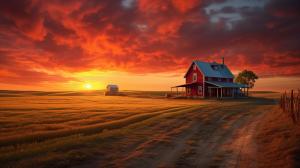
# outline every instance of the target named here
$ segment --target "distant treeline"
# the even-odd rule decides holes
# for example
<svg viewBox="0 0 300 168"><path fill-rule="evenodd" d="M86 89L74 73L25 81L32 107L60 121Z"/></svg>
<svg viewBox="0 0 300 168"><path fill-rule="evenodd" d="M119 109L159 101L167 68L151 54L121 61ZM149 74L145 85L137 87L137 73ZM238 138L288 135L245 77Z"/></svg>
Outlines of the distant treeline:
<svg viewBox="0 0 300 168"><path fill-rule="evenodd" d="M292 120L295 124L300 121L300 91L299 88L297 93L293 91L292 89L290 93L286 93L286 92L281 95L280 102L280 106L282 110L290 116Z"/></svg>

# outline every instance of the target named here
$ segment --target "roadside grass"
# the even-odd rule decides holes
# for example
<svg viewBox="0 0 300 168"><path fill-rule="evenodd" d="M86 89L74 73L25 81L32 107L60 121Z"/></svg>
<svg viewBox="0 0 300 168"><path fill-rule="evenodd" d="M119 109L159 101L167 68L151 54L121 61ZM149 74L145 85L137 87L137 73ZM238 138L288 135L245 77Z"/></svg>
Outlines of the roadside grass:
<svg viewBox="0 0 300 168"><path fill-rule="evenodd" d="M281 167L289 168L300 167L300 145L299 147L300 141L300 125L296 123L296 125L291 122L289 117L278 108L280 107L275 107L269 110L271 111L260 121L259 130L258 128L256 137L258 144L258 167L264 167L283 168Z"/></svg>

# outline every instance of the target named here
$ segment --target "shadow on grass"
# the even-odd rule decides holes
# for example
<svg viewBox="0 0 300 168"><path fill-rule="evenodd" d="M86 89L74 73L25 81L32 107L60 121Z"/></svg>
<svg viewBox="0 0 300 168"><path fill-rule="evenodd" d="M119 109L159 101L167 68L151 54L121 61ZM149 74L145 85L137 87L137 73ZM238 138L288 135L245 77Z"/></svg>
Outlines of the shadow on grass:
<svg viewBox="0 0 300 168"><path fill-rule="evenodd" d="M246 97L244 98L231 98L215 99L206 99L209 101L214 102L212 101L225 102L236 102L256 105L273 105L277 104L279 99L270 98L262 97Z"/></svg>

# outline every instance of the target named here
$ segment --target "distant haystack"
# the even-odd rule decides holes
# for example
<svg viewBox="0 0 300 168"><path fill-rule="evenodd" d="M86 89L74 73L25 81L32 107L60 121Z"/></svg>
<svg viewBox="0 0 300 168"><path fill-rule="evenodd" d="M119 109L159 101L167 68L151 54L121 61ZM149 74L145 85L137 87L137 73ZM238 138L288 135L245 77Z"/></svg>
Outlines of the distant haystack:
<svg viewBox="0 0 300 168"><path fill-rule="evenodd" d="M105 93L105 96L115 95L119 95L119 89L118 85L110 84L108 85L107 85Z"/></svg>

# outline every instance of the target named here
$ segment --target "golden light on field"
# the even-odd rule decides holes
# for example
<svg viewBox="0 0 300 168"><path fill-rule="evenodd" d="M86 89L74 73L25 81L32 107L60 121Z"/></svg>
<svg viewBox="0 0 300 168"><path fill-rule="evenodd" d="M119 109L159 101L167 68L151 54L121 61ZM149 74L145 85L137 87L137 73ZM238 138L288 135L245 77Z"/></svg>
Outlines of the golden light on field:
<svg viewBox="0 0 300 168"><path fill-rule="evenodd" d="M93 88L92 84L88 83L85 83L84 86L85 89L90 90Z"/></svg>

